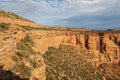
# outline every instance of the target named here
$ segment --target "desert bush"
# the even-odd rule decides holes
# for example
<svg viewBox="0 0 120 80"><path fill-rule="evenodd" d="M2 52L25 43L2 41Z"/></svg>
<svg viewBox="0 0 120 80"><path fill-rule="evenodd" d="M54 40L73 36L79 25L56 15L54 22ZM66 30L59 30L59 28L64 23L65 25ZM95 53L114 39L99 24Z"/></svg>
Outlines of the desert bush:
<svg viewBox="0 0 120 80"><path fill-rule="evenodd" d="M18 56L14 55L13 57L12 55L13 60L16 62L20 61L19 60Z"/></svg>
<svg viewBox="0 0 120 80"><path fill-rule="evenodd" d="M119 65L114 63L112 64L107 63L104 63L100 64L98 68L100 75L104 76L106 79L107 80L119 80L120 78L120 69Z"/></svg>
<svg viewBox="0 0 120 80"><path fill-rule="evenodd" d="M31 75L31 68L27 66L23 63L18 63L20 64L15 65L12 70L12 71L16 72L20 74L22 78L29 78Z"/></svg>
<svg viewBox="0 0 120 80"><path fill-rule="evenodd" d="M49 47L47 52L44 55L45 63L47 64L46 73L47 80L102 80L102 78L99 73L98 73L96 68L92 65L93 64L86 59L90 57L85 57L90 55L86 54L88 53L83 53L79 51L79 50L74 47L62 45L58 48Z"/></svg>
<svg viewBox="0 0 120 80"><path fill-rule="evenodd" d="M41 62L38 61L34 59L35 60L30 60L31 65L35 68L40 68L42 66Z"/></svg>
<svg viewBox="0 0 120 80"><path fill-rule="evenodd" d="M17 25L28 31L33 30L55 30L64 31L60 28L57 29L57 26L56 28L54 27L47 27L41 28L35 27L28 25L29 26L24 25L20 25L16 24Z"/></svg>
<svg viewBox="0 0 120 80"><path fill-rule="evenodd" d="M33 27L29 25L28 26L22 25L20 25L16 24L19 26L28 31L33 30L45 30L45 28L41 28Z"/></svg>
<svg viewBox="0 0 120 80"><path fill-rule="evenodd" d="M17 49L21 51L18 51L19 55L20 53L25 55L28 54L33 54L34 52L34 50L32 48L34 45L32 38L28 35L26 35L26 37L24 39L17 43Z"/></svg>
<svg viewBox="0 0 120 80"><path fill-rule="evenodd" d="M19 24L19 26L28 31L32 30L33 28L30 26L23 26L25 25L21 26Z"/></svg>
<svg viewBox="0 0 120 80"><path fill-rule="evenodd" d="M17 54L18 56L23 57L28 57L28 53L27 53L24 51L18 51Z"/></svg>
<svg viewBox="0 0 120 80"><path fill-rule="evenodd" d="M9 29L9 25L11 24L8 23L0 23L0 30L8 30Z"/></svg>
<svg viewBox="0 0 120 80"><path fill-rule="evenodd" d="M31 37L28 35L26 35L26 37L17 43L17 51L15 55L14 54L13 59L15 62L15 66L10 70L12 71L19 74L21 76L23 77L21 78L30 78L31 76L32 70L34 70L36 68L40 68L42 65L42 61L39 59L42 59L38 57L42 55L38 55L41 53L37 53L31 48L35 45L34 44Z"/></svg>
<svg viewBox="0 0 120 80"><path fill-rule="evenodd" d="M19 72L20 74L23 78L30 77L31 72L31 68L25 65L24 61L27 61L30 54L33 54L34 52L32 48L33 42L29 35L26 35L26 37L17 43L17 49L18 49L16 53L17 54L13 56L13 59L16 63L15 67L13 67L12 71Z"/></svg>

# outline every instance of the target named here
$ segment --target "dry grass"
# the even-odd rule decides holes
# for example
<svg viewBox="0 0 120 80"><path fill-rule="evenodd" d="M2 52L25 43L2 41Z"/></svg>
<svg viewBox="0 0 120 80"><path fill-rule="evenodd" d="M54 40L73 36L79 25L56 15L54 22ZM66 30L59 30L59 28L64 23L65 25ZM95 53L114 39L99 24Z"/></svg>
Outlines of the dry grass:
<svg viewBox="0 0 120 80"><path fill-rule="evenodd" d="M50 47L47 52L46 52L44 56L45 60L45 62L47 65L46 72L47 80L95 80L93 79L97 80L95 79L99 80L102 80L102 78L97 71L97 69L93 66L91 62L88 62L86 58L92 58L90 57L86 53L82 53L75 48L70 46L65 46L63 45L58 48L54 48Z"/></svg>
<svg viewBox="0 0 120 80"><path fill-rule="evenodd" d="M101 64L97 69L95 66L93 66L90 60L94 58L94 55L88 53L84 51L82 51L82 52L73 47L69 46L62 45L58 48L49 47L48 51L44 54L45 63L47 64L46 73L47 80L106 80L104 79L109 80L119 80L120 78L120 66L117 65L119 64L112 64L112 65L105 63ZM88 60L89 58L89 62Z"/></svg>

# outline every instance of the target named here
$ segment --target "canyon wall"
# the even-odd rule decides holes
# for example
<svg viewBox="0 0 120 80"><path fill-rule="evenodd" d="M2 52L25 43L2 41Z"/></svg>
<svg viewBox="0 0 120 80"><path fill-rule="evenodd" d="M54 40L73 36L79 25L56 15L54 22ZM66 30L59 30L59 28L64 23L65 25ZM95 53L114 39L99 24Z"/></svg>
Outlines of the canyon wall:
<svg viewBox="0 0 120 80"><path fill-rule="evenodd" d="M31 31L30 33L33 38L36 45L35 44L36 48L35 47L36 51L39 51L43 53L47 50L47 48L51 46L52 47L59 47L59 45L63 44L67 45L71 45L77 47L81 50L87 50L89 52L94 54L98 56L101 56L101 62L110 62L110 63L114 62L118 62L120 57L119 46L120 48L120 33L118 32L93 32L91 31L83 33L76 32L64 31L59 32L61 31Z"/></svg>
<svg viewBox="0 0 120 80"><path fill-rule="evenodd" d="M105 62L103 61L108 62L112 62L110 63L114 62L118 62L120 57L119 46L120 48L120 34L115 32L111 33L113 32L96 33L90 32L82 34L76 33L78 34L71 34L66 37L68 37L70 37L66 39L66 38L63 40L63 44L65 43L66 45L66 43L70 44L74 46L76 46L81 50L85 49L86 50L89 52L91 52L95 54L96 55L100 55L100 54L102 55L103 53L103 57L106 59L102 61Z"/></svg>

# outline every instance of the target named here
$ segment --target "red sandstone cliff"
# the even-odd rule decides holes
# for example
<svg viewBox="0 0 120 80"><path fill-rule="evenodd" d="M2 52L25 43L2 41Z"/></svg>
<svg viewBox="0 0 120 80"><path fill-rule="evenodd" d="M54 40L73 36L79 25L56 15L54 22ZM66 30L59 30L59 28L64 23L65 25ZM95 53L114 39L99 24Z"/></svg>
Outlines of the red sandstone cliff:
<svg viewBox="0 0 120 80"><path fill-rule="evenodd" d="M120 57L119 56L120 52L119 54L120 34L119 32L107 32L109 31L101 32L96 32L90 31L82 33L77 32L65 31L60 32L62 31L32 31L30 32L31 36L34 36L34 40L36 44L36 47L37 51L40 51L44 53L47 49L47 48L51 46L56 47L57 47L62 44L70 45L78 47L81 50L87 50L89 52L96 54L97 56L102 55L102 62L118 62ZM38 36L41 36L41 38L38 38Z"/></svg>
<svg viewBox="0 0 120 80"><path fill-rule="evenodd" d="M99 52L99 54L104 54L105 59L106 57L106 62L115 62L119 61L120 56L119 58L120 53L119 50L120 44L119 46L120 40L120 33L117 32L116 34L116 32L112 33L113 32L109 32L105 33L107 32L97 33L90 32L88 33L81 34L67 35L67 38L69 35L69 38L66 39L66 37L63 41L63 44L66 43L79 47L80 50L85 49L94 53L94 54L98 54L96 53Z"/></svg>

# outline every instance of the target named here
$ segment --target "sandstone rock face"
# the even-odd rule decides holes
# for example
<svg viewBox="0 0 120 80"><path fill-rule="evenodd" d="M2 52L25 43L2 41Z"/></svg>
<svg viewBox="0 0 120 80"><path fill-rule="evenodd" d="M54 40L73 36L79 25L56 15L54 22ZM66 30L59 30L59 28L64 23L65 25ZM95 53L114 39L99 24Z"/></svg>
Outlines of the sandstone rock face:
<svg viewBox="0 0 120 80"><path fill-rule="evenodd" d="M120 52L119 54L120 39L120 35L119 33L115 33L109 32L100 33L94 32L96 33L88 32L87 34L87 32L83 34L84 33L80 34L82 33L67 32L63 31L64 32L54 31L39 31L38 33L37 31L37 36L40 36L42 37L40 38L34 38L35 44L36 42L36 47L37 51L44 52L46 51L49 46L56 47L57 47L61 44L63 44L75 46L79 48L81 50L87 50L89 53L89 51L93 53L98 56L98 55L102 55L101 57L101 61L104 62L118 62L120 57L119 56ZM35 32L31 32L32 35L36 36L34 33Z"/></svg>
<svg viewBox="0 0 120 80"><path fill-rule="evenodd" d="M99 50L99 36L97 35L88 35L87 38L89 39L86 39L86 43L84 44L86 44L86 48L94 51L95 50Z"/></svg>
<svg viewBox="0 0 120 80"><path fill-rule="evenodd" d="M70 35L66 35L63 40L62 43L62 44L66 44L75 46L76 44L76 38L75 34L68 34Z"/></svg>
<svg viewBox="0 0 120 80"><path fill-rule="evenodd" d="M48 47L52 46L53 47L57 47L61 44L64 37L65 36L57 36L59 37L54 37L46 38L38 39L34 39L35 44L36 42L35 46L36 46L35 50L38 52L44 53L47 49Z"/></svg>
<svg viewBox="0 0 120 80"><path fill-rule="evenodd" d="M64 37L68 38L64 35L65 33L66 32L56 31L46 31L42 30L44 31L32 31L29 33L32 38L33 38L35 44L35 48L34 46L35 51L43 53L47 50L48 47L52 46L53 47L57 47L61 44L62 44L64 39L66 38Z"/></svg>
<svg viewBox="0 0 120 80"><path fill-rule="evenodd" d="M14 39L16 39L16 41L20 41L22 39L26 36L26 33L25 32L21 30L18 30L13 32L14 36ZM16 34L15 35L15 33L16 33Z"/></svg>
<svg viewBox="0 0 120 80"><path fill-rule="evenodd" d="M77 41L74 43L78 43L75 45L77 46L81 49L85 49L89 51L91 51L96 54L97 54L98 51L100 55L101 54L105 54L102 56L101 57L103 57L104 55L105 60L102 58L104 63L104 61L107 62L118 62L120 57L119 56L120 52L119 54L119 44L118 46L119 40L119 36L116 36L119 34L114 34L108 33L101 36L101 35L94 33L96 34L90 33L92 34L88 34L84 35L86 34L81 34L78 36L77 34L76 38L77 39L73 41ZM71 44L72 46L72 43Z"/></svg>
<svg viewBox="0 0 120 80"><path fill-rule="evenodd" d="M105 55L107 61L110 62L114 62L119 60L119 48L118 47L113 41L106 37L104 37L103 40L101 47L101 51L102 49L101 53L102 51Z"/></svg>
<svg viewBox="0 0 120 80"><path fill-rule="evenodd" d="M76 45L81 49L85 49L85 38L84 40L85 36L86 35L80 34L76 36Z"/></svg>

